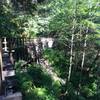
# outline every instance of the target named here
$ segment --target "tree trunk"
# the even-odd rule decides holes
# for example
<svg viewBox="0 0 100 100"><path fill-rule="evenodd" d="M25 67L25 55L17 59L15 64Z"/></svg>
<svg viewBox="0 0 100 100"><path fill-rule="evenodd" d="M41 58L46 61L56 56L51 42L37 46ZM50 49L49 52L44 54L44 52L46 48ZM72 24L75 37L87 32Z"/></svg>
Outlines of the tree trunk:
<svg viewBox="0 0 100 100"><path fill-rule="evenodd" d="M0 40L0 95L2 92L2 50L1 39Z"/></svg>
<svg viewBox="0 0 100 100"><path fill-rule="evenodd" d="M74 34L72 34L71 41L71 45L70 58L70 64L68 77L68 81L70 81L71 74L72 66L73 60L72 62L73 58L73 46Z"/></svg>
<svg viewBox="0 0 100 100"><path fill-rule="evenodd" d="M82 57L81 70L83 69L84 65L85 57L85 52L86 54L85 50L87 45L87 39L88 35L86 33L84 44L84 48Z"/></svg>

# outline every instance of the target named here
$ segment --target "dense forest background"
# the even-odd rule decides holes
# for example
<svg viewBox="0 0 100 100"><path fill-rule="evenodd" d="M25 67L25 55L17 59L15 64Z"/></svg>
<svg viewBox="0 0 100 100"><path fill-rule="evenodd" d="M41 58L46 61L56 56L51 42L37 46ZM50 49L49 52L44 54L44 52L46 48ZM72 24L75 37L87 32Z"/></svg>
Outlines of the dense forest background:
<svg viewBox="0 0 100 100"><path fill-rule="evenodd" d="M17 91L21 91L23 95L23 100L79 100L100 100L100 4L99 0L1 0L0 3L0 37L22 38L28 38L43 37L47 38L50 37L55 39L55 44L52 48L46 49L42 51L42 58L47 60L53 70L53 73L56 74L56 78L59 77L58 81L50 73L44 70L42 65L35 62L30 63L26 65L27 72L21 72L21 66L22 62L21 60L17 61L15 65L16 71L16 78L18 83L17 86ZM65 81L63 82L59 80Z"/></svg>

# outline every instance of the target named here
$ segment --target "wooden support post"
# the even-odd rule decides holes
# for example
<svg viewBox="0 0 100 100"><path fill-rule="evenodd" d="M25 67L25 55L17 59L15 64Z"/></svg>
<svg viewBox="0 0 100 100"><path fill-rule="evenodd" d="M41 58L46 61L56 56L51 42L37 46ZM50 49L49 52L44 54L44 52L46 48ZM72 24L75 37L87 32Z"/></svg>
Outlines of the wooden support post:
<svg viewBox="0 0 100 100"><path fill-rule="evenodd" d="M2 43L0 38L0 96L2 93L2 72L3 68L2 59Z"/></svg>

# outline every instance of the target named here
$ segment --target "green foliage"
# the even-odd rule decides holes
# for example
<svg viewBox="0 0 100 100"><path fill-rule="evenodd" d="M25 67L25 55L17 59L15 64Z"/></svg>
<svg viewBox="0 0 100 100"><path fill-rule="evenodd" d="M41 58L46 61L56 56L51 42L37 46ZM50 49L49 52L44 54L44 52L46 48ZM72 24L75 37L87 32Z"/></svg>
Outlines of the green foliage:
<svg viewBox="0 0 100 100"><path fill-rule="evenodd" d="M59 96L61 89L61 85L59 81L53 81L51 77L51 76L48 75L48 73L43 72L40 66L38 65L33 65L35 66L31 65L27 66L27 73L25 72L21 72L21 68L19 71L20 65L22 63L18 62L20 63L16 65L18 66L19 64L19 69L17 66L16 77L16 78L18 82L17 86L19 91L20 90L22 92L24 97L22 98L25 100L34 100L32 99L41 100L57 100L57 99Z"/></svg>
<svg viewBox="0 0 100 100"><path fill-rule="evenodd" d="M41 4L37 4L35 9L34 7L35 5L30 3L28 0L29 5L28 3L27 6L28 4L28 7L26 11L21 11L23 10L19 9L18 10L17 12L16 9L14 9L16 5L12 5L11 1L10 3L8 3L0 4L0 13L1 11L0 18L0 36L5 37L3 36L12 37L34 37L38 34L45 32L45 34L48 30L47 26L48 27L47 23L48 25L48 20L49 20L48 16L45 18L43 18L42 11L44 14L46 11L46 7L45 3ZM37 13L41 11L40 10L44 9L44 7L45 5L45 9L44 12L42 10L41 14L39 14ZM44 6L42 6L43 4ZM18 8L20 7L16 7Z"/></svg>
<svg viewBox="0 0 100 100"><path fill-rule="evenodd" d="M38 65L34 63L27 66L25 66L25 70L22 70L21 65L23 63L22 61L18 62L15 66L16 70L16 78L18 82L17 86L19 91L23 92L23 99L26 100L34 100L32 99L41 100L60 100L58 99L65 100L78 100L97 100L97 95L100 100L99 93L100 95L100 89L98 89L100 81L99 68L98 68L100 64L99 57L100 59L100 54L97 55L98 52L100 48L100 12L99 14L100 7L99 6L100 4L98 0L47 0L46 2L43 0L38 0L38 4L31 4L31 0L26 0L27 4L22 6L26 9L22 10L16 9L10 3L8 4L4 4L0 5L0 37L5 37L3 36L12 37L27 37L46 36L56 38L54 39L58 41L55 41L54 46L52 49L47 49L43 51L43 58L49 61L49 62L54 69L54 71L59 77L65 79L66 77L66 84L63 85L65 86L61 86L60 82L58 81L53 80L49 74L42 69L42 66ZM70 60L70 56L72 56L72 69L70 82L67 81L70 63L69 58ZM71 43L71 36L72 34L76 34L75 35L73 42L73 53L74 54L70 55ZM81 67L82 63L82 58L84 52L85 54L85 59L83 68ZM85 35L86 34L89 36L86 38L87 42L86 47L84 47ZM63 94L61 93L65 93L67 94L61 96L61 98L59 98L60 94ZM21 53L23 51L17 49L15 50ZM23 0L19 2L23 5Z"/></svg>
<svg viewBox="0 0 100 100"><path fill-rule="evenodd" d="M1 25L0 30L0 36L11 36L13 35L9 33L13 33L14 29L13 31L14 27L16 30L17 26L13 23L11 21L14 16L11 14L11 8L10 10L11 7L7 5L1 5L0 3L0 13L1 11L0 18L0 27Z"/></svg>
<svg viewBox="0 0 100 100"><path fill-rule="evenodd" d="M83 86L82 88L82 92L85 96L90 97L91 97L95 96L97 89L97 84L95 83L93 83L86 86Z"/></svg>
<svg viewBox="0 0 100 100"><path fill-rule="evenodd" d="M67 73L66 72L67 72L68 68L67 65L68 67L69 60L67 60L65 55L64 52L64 51L55 50L51 49L46 49L44 52L44 58L49 60L49 62L51 65L55 70L54 70L58 75L59 76L64 78L64 76L65 78ZM66 71L65 73L65 69Z"/></svg>

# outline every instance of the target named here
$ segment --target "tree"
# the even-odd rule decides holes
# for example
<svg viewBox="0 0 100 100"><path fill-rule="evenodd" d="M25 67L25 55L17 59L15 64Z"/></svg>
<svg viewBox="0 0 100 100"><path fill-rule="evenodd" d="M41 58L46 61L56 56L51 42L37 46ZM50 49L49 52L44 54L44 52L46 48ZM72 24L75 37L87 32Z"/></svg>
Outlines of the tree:
<svg viewBox="0 0 100 100"><path fill-rule="evenodd" d="M89 55L90 57L91 53L96 51L96 48L94 48L95 45L92 41L92 44L89 42L93 39L93 35L94 35L98 34L97 29L98 31L97 26L99 24L95 23L96 18L97 19L98 19L97 12L98 6L98 2L97 0L93 0L91 3L89 0L83 0L85 1L79 0L80 1L75 0L75 1L70 0L64 1L66 0L61 0L57 1L55 0L55 2L52 2L53 12L54 15L53 18L52 18L49 26L50 26L51 33L54 32L56 37L61 39L61 38L66 40L67 41L71 41L71 48L70 46L71 51L70 55L69 72L67 69L68 75L68 80L70 79L72 85L73 83L74 87L76 83L74 82L76 78L75 79L75 74L79 74L84 73L86 74L82 74L81 78L80 78L78 77L77 89L78 88L78 84L80 84L80 80L82 79L82 83L83 81L88 81L92 78L86 78L92 71L90 71L89 72L88 67L90 68L91 66L91 62L88 63L87 60ZM73 41L73 35L71 39L72 32L71 29L73 25L72 22L74 18L76 22L74 30L74 35L75 33L74 40L74 44ZM76 61L75 57L78 57L78 60L76 65L75 66ZM87 84L88 83L84 82L85 84L80 87L79 88L85 87L83 86ZM93 51L88 49L91 47L89 46L92 45L91 50L92 49L94 49ZM69 52L69 51L66 51L68 56ZM82 91L80 90L81 91L77 94L81 94ZM65 45L67 43L63 43L64 46ZM91 55L94 57L94 54ZM86 53L89 52L89 54ZM78 55L73 55L76 54ZM92 57L91 60L93 59ZM72 59L73 57L73 61ZM85 80L83 79L85 78ZM92 84L91 82L90 84ZM84 72L85 71L87 72Z"/></svg>

